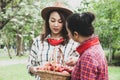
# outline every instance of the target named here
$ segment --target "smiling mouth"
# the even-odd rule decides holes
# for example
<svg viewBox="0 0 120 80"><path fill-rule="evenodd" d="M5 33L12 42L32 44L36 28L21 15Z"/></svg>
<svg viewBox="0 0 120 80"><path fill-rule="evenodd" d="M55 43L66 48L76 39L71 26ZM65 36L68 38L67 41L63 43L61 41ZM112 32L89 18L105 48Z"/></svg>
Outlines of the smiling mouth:
<svg viewBox="0 0 120 80"><path fill-rule="evenodd" d="M58 31L60 29L53 29L54 31Z"/></svg>

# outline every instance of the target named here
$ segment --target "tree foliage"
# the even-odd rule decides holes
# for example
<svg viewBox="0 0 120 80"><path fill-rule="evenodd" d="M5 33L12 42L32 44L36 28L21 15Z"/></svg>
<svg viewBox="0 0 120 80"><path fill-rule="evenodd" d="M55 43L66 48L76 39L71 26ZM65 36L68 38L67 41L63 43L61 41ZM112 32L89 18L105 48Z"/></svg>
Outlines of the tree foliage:
<svg viewBox="0 0 120 80"><path fill-rule="evenodd" d="M47 1L41 0L0 0L0 29L1 29L0 33L0 37L4 43L4 44L9 45L19 46L18 51L18 53L21 53L23 49L19 48L21 47L24 48L24 45L26 42L29 47L31 44L31 40L41 32L43 24L44 23L41 17L41 15L40 13L42 9L43 8L49 5L54 1L52 0L45 0ZM112 58L112 54L114 54L117 49L120 49L120 15L119 17L120 11L120 0L82 0L82 1L77 9L73 10L76 12L80 12L79 13L86 11L90 11L96 14L96 19L94 23L96 34L98 34L100 38L101 43L104 48L109 48L110 52L109 55L109 62L111 62ZM64 0L61 1L65 2ZM20 39L20 42L16 42L19 41Z"/></svg>
<svg viewBox="0 0 120 80"><path fill-rule="evenodd" d="M94 13L95 13L96 17L96 20L94 24L96 33L97 34L99 35L101 43L104 48L109 48L110 52L109 53L108 60L111 64L112 58L112 56L115 52L115 50L120 49L120 15L119 17L120 11L120 0L88 0L90 1L84 0L81 4L85 6L81 6L75 11L77 12L81 12L79 13L86 11L90 11Z"/></svg>
<svg viewBox="0 0 120 80"><path fill-rule="evenodd" d="M50 3L54 1L52 0L45 0L47 1L41 0L1 0L0 19L0 26L1 32L0 36L5 45L8 43L10 45L15 45L13 46L17 47L17 55L20 56L23 52L24 45L26 42L28 46L30 46L32 38L33 38L39 34L40 34L43 24L43 20L41 19L41 15L40 13L42 8L46 6L47 6L46 3ZM2 5L4 5L4 3L6 4L3 9ZM5 37L7 38L2 38Z"/></svg>

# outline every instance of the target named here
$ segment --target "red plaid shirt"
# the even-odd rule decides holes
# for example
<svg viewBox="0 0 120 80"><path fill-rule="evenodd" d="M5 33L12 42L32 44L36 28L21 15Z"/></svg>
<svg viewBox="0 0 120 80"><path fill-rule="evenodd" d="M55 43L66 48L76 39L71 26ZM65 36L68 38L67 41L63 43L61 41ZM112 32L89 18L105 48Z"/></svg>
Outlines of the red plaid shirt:
<svg viewBox="0 0 120 80"><path fill-rule="evenodd" d="M74 69L71 75L71 80L108 80L108 69L107 62L105 57L104 52L99 42L98 37L93 37L95 38L92 38L86 41L77 48L78 53L79 51L80 57L77 62L75 67L74 68Z"/></svg>

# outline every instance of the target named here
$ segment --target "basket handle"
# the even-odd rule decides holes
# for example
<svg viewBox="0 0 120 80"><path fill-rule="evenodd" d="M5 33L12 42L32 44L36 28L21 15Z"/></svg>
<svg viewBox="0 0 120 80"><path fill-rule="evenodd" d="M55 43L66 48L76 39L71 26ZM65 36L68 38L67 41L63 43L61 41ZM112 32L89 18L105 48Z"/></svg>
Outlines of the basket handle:
<svg viewBox="0 0 120 80"><path fill-rule="evenodd" d="M58 53L59 51L58 55L57 56L56 49L54 48L53 52L50 57L48 61L49 62L54 62L55 63L60 61L61 58L61 65L65 65L64 56L64 54L60 48L58 48ZM58 56L59 55L60 58L57 58Z"/></svg>
<svg viewBox="0 0 120 80"><path fill-rule="evenodd" d="M61 57L62 65L65 65L64 56L64 54L60 48L59 47L59 52L61 55Z"/></svg>
<svg viewBox="0 0 120 80"><path fill-rule="evenodd" d="M49 62L56 62L56 51L54 47L53 52L53 54L52 52L48 61Z"/></svg>

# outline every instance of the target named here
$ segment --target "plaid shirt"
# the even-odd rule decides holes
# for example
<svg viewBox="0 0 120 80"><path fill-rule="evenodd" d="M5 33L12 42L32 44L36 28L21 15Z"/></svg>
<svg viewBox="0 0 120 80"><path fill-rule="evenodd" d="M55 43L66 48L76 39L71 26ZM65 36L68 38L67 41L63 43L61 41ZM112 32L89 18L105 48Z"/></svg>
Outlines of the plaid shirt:
<svg viewBox="0 0 120 80"><path fill-rule="evenodd" d="M38 38L35 38L31 48L31 52L30 52L28 61L28 65L27 66L29 71L29 67L32 66L41 66L52 58L53 58L54 55L52 54L55 53L56 53L56 57L57 55L56 60L59 60L57 58L60 58L57 56L61 56L59 54L59 49L57 48L60 48L64 54L64 61L68 61L66 60L71 56L78 56L78 55L75 51L76 48L79 44L75 42L72 40L69 41L68 44L64 45L65 46L61 45L53 46L49 44L46 40L42 43L40 39L40 36L36 37ZM48 35L48 37L46 39L50 37ZM54 51L55 49L55 52Z"/></svg>
<svg viewBox="0 0 120 80"><path fill-rule="evenodd" d="M85 50L79 58L77 62L75 67L74 68L73 73L72 71L72 76L71 80L108 80L108 71L107 62L105 57L104 52L100 44L96 44L98 45L94 45Z"/></svg>

